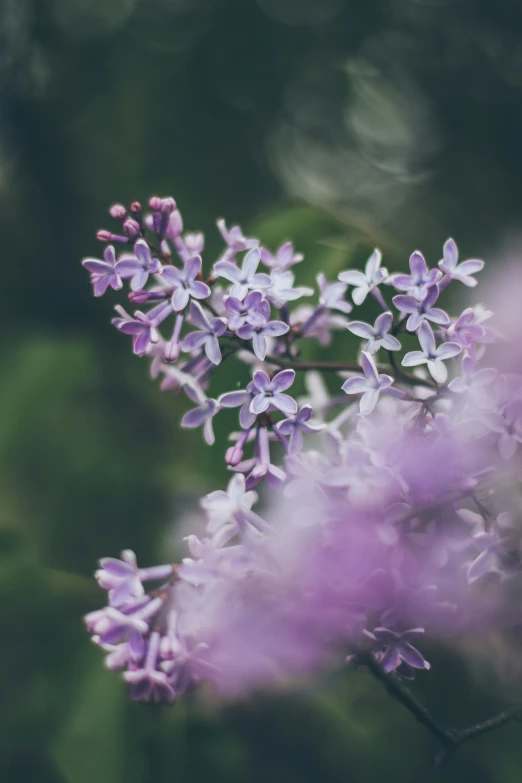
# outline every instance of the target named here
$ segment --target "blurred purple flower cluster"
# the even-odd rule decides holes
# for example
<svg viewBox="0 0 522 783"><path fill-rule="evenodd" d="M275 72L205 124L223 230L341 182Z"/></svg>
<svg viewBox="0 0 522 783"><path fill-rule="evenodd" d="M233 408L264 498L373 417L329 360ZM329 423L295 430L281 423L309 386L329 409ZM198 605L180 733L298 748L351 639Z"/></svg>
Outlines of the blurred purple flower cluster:
<svg viewBox="0 0 522 783"><path fill-rule="evenodd" d="M407 679L430 667L420 650L425 633L462 632L476 622L499 622L510 614L509 585L520 572L521 530L514 522L519 511L516 485L522 469L522 376L486 364L488 346L504 339L488 324L492 314L478 305L451 316L440 305L439 295L452 283L473 287L484 262L474 259L459 263L455 241L447 240L439 266L431 268L418 250L410 258L410 274L389 274L375 249L363 270L344 270L336 283L319 274L316 305L297 303L314 289L296 285L292 267L304 259L289 241L273 252L222 221L217 222L226 246L221 256L203 273L204 235L186 233L174 199L153 197L146 215L139 204L111 206L111 216L122 224L118 232L98 231L98 239L108 243L102 259L85 259L96 297L129 282L129 301L140 308L130 315L119 305L114 327L133 338L133 352L150 360L152 377L162 376L161 389L184 393L194 406L182 418L181 427L202 428L207 444L214 443L213 420L223 409L239 408L239 428L224 456L232 475L226 490L214 491L201 500L208 521L205 537L188 536L189 557L178 564L139 569L133 552L102 560L95 577L108 594L108 606L86 616L86 624L111 669L123 669L134 699L173 702L177 695L205 680L226 696L315 671L332 658L355 662L360 651L373 656L385 672ZM357 363L301 361L302 341L328 344L332 329L362 339ZM207 395L212 377L232 355L245 363L253 377L243 390L229 371L230 390L216 398ZM353 308L347 296L357 305L374 303L372 322L348 319ZM253 510L259 499L253 488L263 482L273 491L261 512ZM477 600L476 584L495 583L494 601ZM331 395L315 370L333 373L339 391ZM308 393L295 390L297 373L301 373ZM116 255L115 244L130 244L132 251ZM144 582L157 583L147 593Z"/></svg>

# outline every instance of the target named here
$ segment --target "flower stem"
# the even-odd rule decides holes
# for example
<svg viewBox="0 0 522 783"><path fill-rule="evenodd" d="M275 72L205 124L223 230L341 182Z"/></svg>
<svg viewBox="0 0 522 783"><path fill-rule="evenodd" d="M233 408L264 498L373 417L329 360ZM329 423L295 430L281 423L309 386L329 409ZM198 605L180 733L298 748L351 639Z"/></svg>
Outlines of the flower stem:
<svg viewBox="0 0 522 783"><path fill-rule="evenodd" d="M407 689L394 677L389 675L384 671L371 652L364 651L357 654L357 662L368 669L372 675L388 692L395 699L399 702L429 731L438 739L442 746L433 762L435 767L440 766L448 755L456 751L462 744L483 734L500 727L509 721L522 719L522 704L504 710L491 718L460 730L444 727L436 721L427 709L417 701Z"/></svg>

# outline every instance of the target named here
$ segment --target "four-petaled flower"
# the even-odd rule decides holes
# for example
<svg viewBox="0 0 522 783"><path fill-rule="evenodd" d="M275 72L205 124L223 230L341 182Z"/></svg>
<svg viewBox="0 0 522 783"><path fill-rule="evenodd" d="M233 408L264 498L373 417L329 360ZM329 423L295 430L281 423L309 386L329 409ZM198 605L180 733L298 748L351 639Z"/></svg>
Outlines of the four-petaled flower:
<svg viewBox="0 0 522 783"><path fill-rule="evenodd" d="M215 399L208 398L197 407L190 410L184 415L180 423L180 427L191 428L196 428L203 425L204 439L208 445L212 445L215 441L215 437L213 429L213 417L219 412L219 404Z"/></svg>
<svg viewBox="0 0 522 783"><path fill-rule="evenodd" d="M475 360L470 356L465 356L462 361L461 370L461 376L455 378L448 384L448 388L453 392L459 394L468 392L474 396L480 398L483 387L491 383L498 374L497 370L493 368L485 368L477 369Z"/></svg>
<svg viewBox="0 0 522 783"><path fill-rule="evenodd" d="M458 264L458 249L454 240L450 238L445 243L443 249L443 259L439 261L438 265L440 269L449 279L453 279L458 281L469 287L475 287L478 281L472 276L481 271L484 266L484 261L477 259L469 259Z"/></svg>
<svg viewBox="0 0 522 783"><path fill-rule="evenodd" d="M368 340L366 351L374 355L381 347L389 351L400 350L401 345L398 339L388 333L392 325L393 319L391 312L384 312L377 317L373 326L364 322L358 321L353 321L347 324L347 329L354 334Z"/></svg>
<svg viewBox="0 0 522 783"><path fill-rule="evenodd" d="M303 445L303 433L311 434L319 432L325 426L319 422L317 425L308 424L313 412L311 405L304 405L295 415L284 420L278 423L277 428L282 435L289 436L288 447L288 454L293 455L300 451Z"/></svg>
<svg viewBox="0 0 522 783"><path fill-rule="evenodd" d="M137 291L143 289L147 282L150 275L161 273L162 268L158 259L151 256L151 252L149 247L145 240L140 238L136 242L134 246L134 254L126 254L121 256L118 265L118 270L121 275L126 278L131 278L130 286L133 291Z"/></svg>
<svg viewBox="0 0 522 783"><path fill-rule="evenodd" d="M397 309L404 313L410 314L406 323L406 327L408 331L416 331L423 321L428 320L443 326L449 326L450 320L446 312L439 308L432 307L439 295L439 289L437 285L433 283L427 290L425 298L420 302L415 296L409 295L396 295L392 300Z"/></svg>
<svg viewBox="0 0 522 783"><path fill-rule="evenodd" d="M252 507L258 499L257 492L246 490L245 477L240 473L236 473L229 482L226 491L220 490L214 491L202 498L201 503L208 516L208 522L207 529L210 534L214 535L226 527L226 533L232 535L244 528L246 523L254 523L254 527L263 527L263 521L252 512ZM259 518L261 523L255 524Z"/></svg>
<svg viewBox="0 0 522 783"><path fill-rule="evenodd" d="M447 335L451 340L459 343L464 348L468 349L474 344L482 340L485 335L485 329L477 322L477 315L472 307L465 309L457 319L449 325Z"/></svg>
<svg viewBox="0 0 522 783"><path fill-rule="evenodd" d="M147 315L140 311L136 311L133 318L127 314L121 306L117 305L115 309L121 317L112 319L112 323L119 331L133 336L133 352L137 355L143 355L150 345L159 342L159 334L155 324Z"/></svg>
<svg viewBox="0 0 522 783"><path fill-rule="evenodd" d="M346 283L340 282L329 283L323 273L319 273L316 278L319 288L319 303L323 308L327 308L331 310L337 310L344 313L350 313L353 308L351 304L343 299L348 287Z"/></svg>
<svg viewBox="0 0 522 783"><path fill-rule="evenodd" d="M404 290L409 292L411 296L418 300L422 300L426 294L428 289L440 278L441 274L437 269L429 270L423 256L419 251L415 251L410 257L409 261L410 271L411 275L399 274L393 276L391 283L397 290Z"/></svg>
<svg viewBox="0 0 522 783"><path fill-rule="evenodd" d="M253 343L253 349L256 356L262 361L265 359L267 350L267 337L277 337L286 334L290 329L289 325L282 321L270 321L261 325L257 326L250 324L245 324L237 330L237 334L241 339L248 340L252 339Z"/></svg>
<svg viewBox="0 0 522 783"><path fill-rule="evenodd" d="M269 250L264 247L260 248L262 262L268 267L275 270L285 271L291 266L302 261L304 257L303 254L294 252L293 242L289 241L281 244L274 255Z"/></svg>
<svg viewBox="0 0 522 783"><path fill-rule="evenodd" d="M184 339L181 344L181 350L188 352L192 352L204 346L207 357L214 365L219 365L222 357L218 338L222 336L227 327L226 319L217 317L213 318L209 321L202 308L197 302L191 300L190 309L190 316L192 323L198 327L199 331L189 333Z"/></svg>
<svg viewBox="0 0 522 783"><path fill-rule="evenodd" d="M377 403L380 393L392 385L394 380L391 376L384 374L379 374L373 359L369 353L363 351L361 355L361 364L365 377L353 377L346 380L342 387L346 394L362 394L360 402L360 412L364 415L369 415L374 409Z"/></svg>
<svg viewBox="0 0 522 783"><path fill-rule="evenodd" d="M289 301L294 301L304 296L309 296L313 294L313 289L305 286L301 286L293 288L295 277L294 273L290 271L281 271L275 268L271 274L271 285L267 295L276 307L281 307Z"/></svg>
<svg viewBox="0 0 522 783"><path fill-rule="evenodd" d="M387 673L398 670L399 674L411 679L415 669L429 669L430 665L421 654L410 642L423 638L424 628L415 628L399 633L380 627L373 630L373 634L379 645L383 646L383 651L377 655L381 668Z"/></svg>
<svg viewBox="0 0 522 783"><path fill-rule="evenodd" d="M91 278L93 285L94 295L98 297L103 295L109 286L116 290L122 289L122 277L126 276L122 274L121 261L116 262L114 246L110 245L104 249L104 260L91 258L87 258L82 261L82 265L91 273Z"/></svg>
<svg viewBox="0 0 522 783"><path fill-rule="evenodd" d="M352 293L353 302L357 305L362 304L370 292L378 287L385 279L388 275L387 269L380 266L382 258L381 252L376 248L366 263L364 273L359 270L349 270L342 272L338 275L338 279L342 282L355 287Z"/></svg>
<svg viewBox="0 0 522 783"><path fill-rule="evenodd" d="M204 283L196 279L201 272L202 264L202 260L200 256L195 256L186 262L182 271L173 266L164 266L162 275L168 284L172 285L175 289L172 299L172 306L174 310L179 311L183 310L188 304L190 297L200 300L210 297L210 288Z"/></svg>
<svg viewBox="0 0 522 783"><path fill-rule="evenodd" d="M265 273L256 273L260 262L260 253L257 248L253 248L244 257L243 264L241 268L230 261L224 260L216 262L214 266L214 272L217 276L222 277L233 283L230 293L230 295L241 300L244 299L249 289L263 288L269 288L271 284L270 276Z"/></svg>
<svg viewBox="0 0 522 783"><path fill-rule="evenodd" d="M252 238L245 238L240 227L237 225L227 229L224 219L217 220L217 226L225 242L233 253L239 252L259 246L259 240Z"/></svg>
<svg viewBox="0 0 522 783"><path fill-rule="evenodd" d="M226 393L222 395L218 398L218 403L220 407L227 408L231 408L240 407L239 419L241 427L244 429L251 427L256 421L256 415L250 411L250 405L254 397L258 392L257 388L252 381L247 386L246 390L239 390Z"/></svg>
<svg viewBox="0 0 522 783"><path fill-rule="evenodd" d="M433 330L427 321L423 321L418 330L418 339L423 351L412 351L407 353L402 360L402 365L408 367L426 364L431 375L436 382L441 384L445 382L447 378L447 369L443 362L458 355L462 351L461 346L456 343L448 342L440 344L437 348Z"/></svg>
<svg viewBox="0 0 522 783"><path fill-rule="evenodd" d="M235 331L245 324L249 324L253 326L260 326L268 320L270 315L270 306L260 291L250 291L243 300L237 298L233 296L229 296L225 299L224 306L227 312L228 327L233 331Z"/></svg>
<svg viewBox="0 0 522 783"><path fill-rule="evenodd" d="M289 395L282 393L292 385L295 378L295 370L288 369L278 372L271 381L267 373L263 371L259 370L255 372L252 381L258 393L253 398L250 405L250 411L255 414L260 414L268 410L275 409L279 410L288 416L297 413L297 402Z"/></svg>
<svg viewBox="0 0 522 783"><path fill-rule="evenodd" d="M518 444L522 442L522 400L515 400L506 406L502 413L494 412L489 412L484 414L484 420L489 429L500 435L498 442L499 451L503 459L507 461L511 459L515 453Z"/></svg>

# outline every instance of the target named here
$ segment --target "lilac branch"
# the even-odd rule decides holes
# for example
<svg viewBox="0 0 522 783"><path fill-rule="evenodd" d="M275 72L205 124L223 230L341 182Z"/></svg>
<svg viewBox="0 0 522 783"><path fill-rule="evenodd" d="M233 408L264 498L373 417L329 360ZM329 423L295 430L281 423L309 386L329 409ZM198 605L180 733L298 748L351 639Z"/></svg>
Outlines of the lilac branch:
<svg viewBox="0 0 522 783"><path fill-rule="evenodd" d="M500 727L513 720L522 720L522 705L511 707L486 720L460 730L444 727L436 721L430 713L400 682L396 677L386 674L371 652L362 652L357 655L357 662L368 669L372 675L387 691L390 695L404 706L416 719L420 723L438 739L442 746L432 763L436 767L441 765L449 754L453 753L463 744L476 737Z"/></svg>

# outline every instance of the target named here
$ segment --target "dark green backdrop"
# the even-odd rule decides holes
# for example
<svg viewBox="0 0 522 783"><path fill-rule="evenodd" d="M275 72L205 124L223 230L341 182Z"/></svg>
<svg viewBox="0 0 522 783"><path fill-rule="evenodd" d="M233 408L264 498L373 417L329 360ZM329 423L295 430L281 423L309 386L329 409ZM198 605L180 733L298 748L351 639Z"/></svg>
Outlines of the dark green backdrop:
<svg viewBox="0 0 522 783"><path fill-rule="evenodd" d="M359 262L378 243L391 266L404 266L409 252L419 245L436 262L444 238L453 234L465 255L491 257L496 264L517 245L522 197L522 6L515 0L192 0L0 0L0 184L2 360L0 364L0 781L27 783L142 783L162 781L247 783L418 783L422 781L517 783L522 779L522 728L516 723L463 748L441 771L430 770L433 740L363 675L333 673L304 693L257 697L244 704L208 708L184 699L171 710L128 703L120 679L105 671L82 626L80 616L103 600L89 579L98 558L131 546L149 563L181 550L179 524L203 493L222 485L225 423L212 450L203 446L198 432L177 429L183 402L162 394L148 379L146 363L131 356L128 341L108 325L115 296L93 301L80 258L101 253L93 232L105 224L108 203L173 194L189 228L207 231L207 266L220 250L214 220L222 216L259 235L268 247L290 237L307 258L298 271L309 284L320 268L330 273ZM485 717L504 701L489 668L472 672L460 659L432 649L433 670L413 687L445 724L465 725Z"/></svg>

